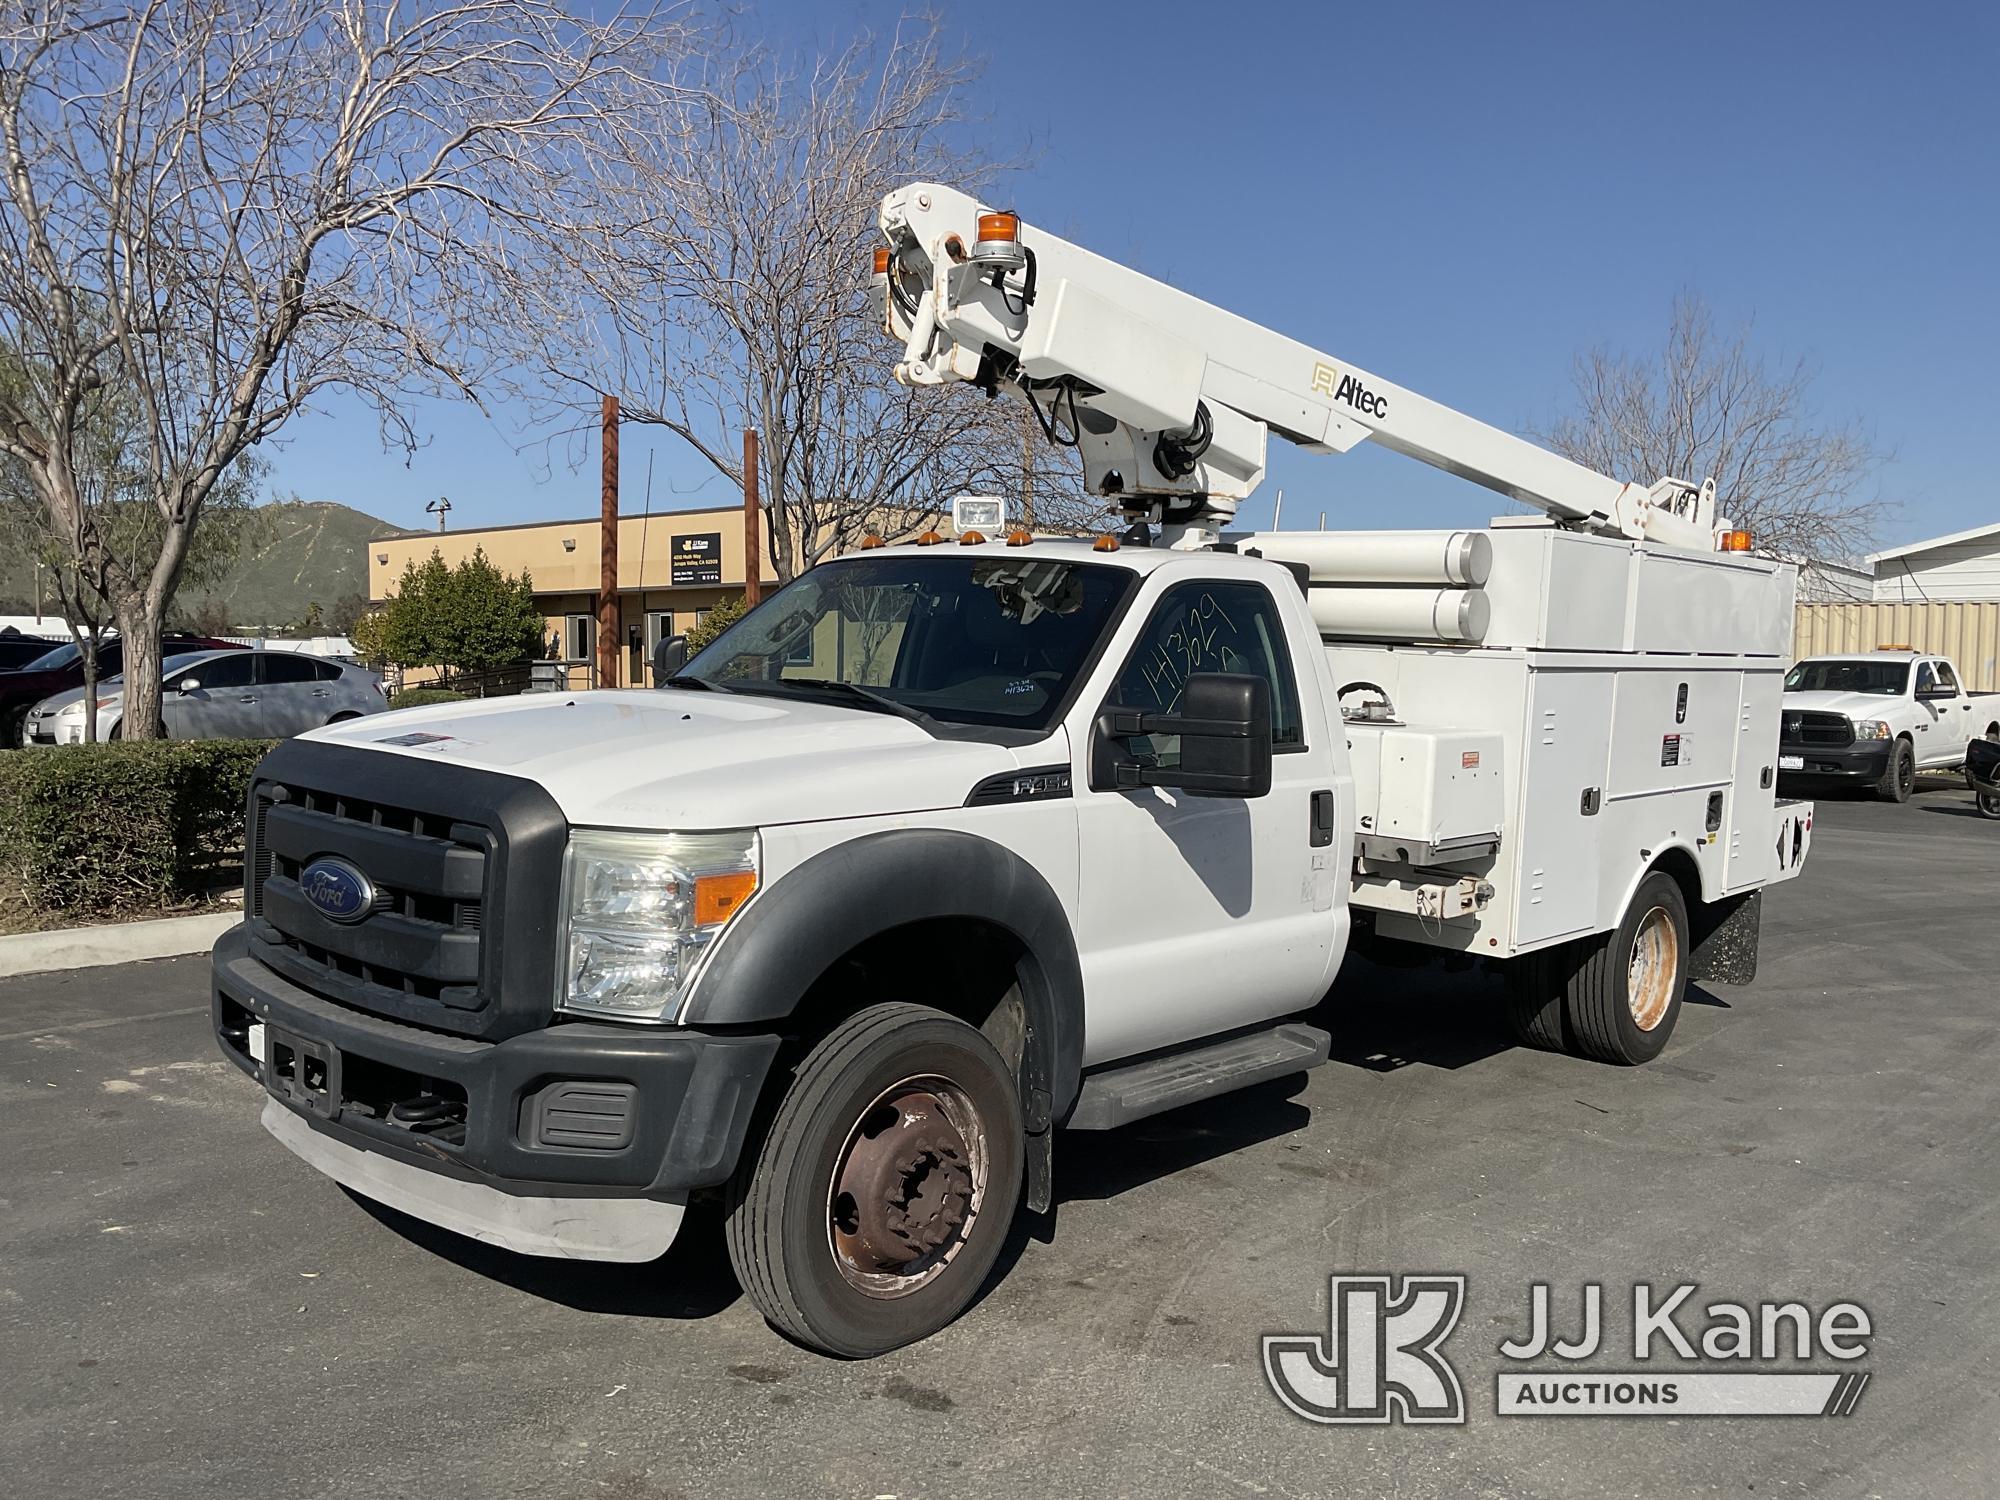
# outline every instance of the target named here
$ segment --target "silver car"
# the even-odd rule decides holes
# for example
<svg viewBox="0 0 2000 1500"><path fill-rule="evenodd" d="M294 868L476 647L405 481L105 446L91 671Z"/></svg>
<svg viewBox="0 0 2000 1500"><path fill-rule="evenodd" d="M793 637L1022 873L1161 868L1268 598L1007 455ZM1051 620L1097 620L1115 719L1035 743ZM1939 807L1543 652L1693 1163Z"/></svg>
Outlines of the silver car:
<svg viewBox="0 0 2000 1500"><path fill-rule="evenodd" d="M163 663L162 722L168 739L281 738L333 722L385 711L386 701L381 681L359 666L294 652L245 649L201 651L168 656ZM79 687L43 700L26 715L22 741L24 748L83 742L84 694ZM121 737L124 716L123 677L112 677L99 685L97 737L103 740Z"/></svg>

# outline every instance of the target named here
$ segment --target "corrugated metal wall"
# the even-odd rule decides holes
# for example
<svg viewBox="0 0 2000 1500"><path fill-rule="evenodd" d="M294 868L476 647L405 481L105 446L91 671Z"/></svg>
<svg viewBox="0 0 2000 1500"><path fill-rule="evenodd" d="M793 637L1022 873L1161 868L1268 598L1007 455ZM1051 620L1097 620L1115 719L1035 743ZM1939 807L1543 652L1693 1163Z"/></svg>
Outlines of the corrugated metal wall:
<svg viewBox="0 0 2000 1500"><path fill-rule="evenodd" d="M1889 645L1948 656L1958 665L1969 691L2000 691L2000 600L1937 602L1799 604L1796 611L1793 659L1822 654L1870 650Z"/></svg>

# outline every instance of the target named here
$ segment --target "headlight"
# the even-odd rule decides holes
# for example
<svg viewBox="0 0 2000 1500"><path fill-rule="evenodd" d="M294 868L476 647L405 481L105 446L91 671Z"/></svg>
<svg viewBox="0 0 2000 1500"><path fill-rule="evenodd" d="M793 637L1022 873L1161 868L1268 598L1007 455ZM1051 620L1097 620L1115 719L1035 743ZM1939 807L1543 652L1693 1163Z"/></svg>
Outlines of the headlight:
<svg viewBox="0 0 2000 1500"><path fill-rule="evenodd" d="M675 1010L702 953L755 891L760 864L755 831L701 834L641 834L582 829L573 832L563 857L564 973L557 1006L564 1011L647 1021L663 1021Z"/></svg>
<svg viewBox="0 0 2000 1500"><path fill-rule="evenodd" d="M1854 737L1858 740L1885 740L1891 737L1890 727L1885 721L1854 721Z"/></svg>

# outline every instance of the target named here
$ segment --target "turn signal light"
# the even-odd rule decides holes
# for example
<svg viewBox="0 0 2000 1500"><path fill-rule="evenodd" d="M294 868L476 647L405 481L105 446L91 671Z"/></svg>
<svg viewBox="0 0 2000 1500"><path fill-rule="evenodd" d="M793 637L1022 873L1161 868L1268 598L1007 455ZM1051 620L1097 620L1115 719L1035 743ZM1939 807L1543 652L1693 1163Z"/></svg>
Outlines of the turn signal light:
<svg viewBox="0 0 2000 1500"><path fill-rule="evenodd" d="M726 920L754 893L758 876L751 870L712 875L698 876L694 883L694 921L697 926L717 924Z"/></svg>
<svg viewBox="0 0 2000 1500"><path fill-rule="evenodd" d="M915 545L922 546L933 546L942 543L944 539L936 530L927 530L915 539Z"/></svg>
<svg viewBox="0 0 2000 1500"><path fill-rule="evenodd" d="M1726 552L1748 552L1752 550L1752 533L1744 529L1733 529L1721 533L1719 550Z"/></svg>

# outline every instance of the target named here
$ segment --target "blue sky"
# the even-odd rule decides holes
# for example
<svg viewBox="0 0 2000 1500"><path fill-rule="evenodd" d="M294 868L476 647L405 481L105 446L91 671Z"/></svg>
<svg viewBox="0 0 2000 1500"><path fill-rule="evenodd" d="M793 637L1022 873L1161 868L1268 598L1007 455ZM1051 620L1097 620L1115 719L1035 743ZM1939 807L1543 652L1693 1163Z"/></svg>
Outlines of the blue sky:
<svg viewBox="0 0 2000 1500"><path fill-rule="evenodd" d="M1677 290L1705 295L1726 327L1754 317L1754 344L1775 362L1806 355L1820 368L1814 402L1826 418L1860 418L1893 460L1880 475L1885 545L2000 520L1993 459L2000 338L2000 7L1873 4L1422 5L1014 3L940 6L962 46L988 60L976 103L996 155L1030 154L1011 194L1024 217L1435 398L1516 431L1560 410L1574 353L1599 343L1635 351L1655 345ZM293 424L275 460L275 488L349 504L399 524L424 525L423 505L448 493L456 526L593 512L596 477L523 442L516 412L427 405L418 417L431 442L413 461L382 452L372 419L341 403ZM1484 491L1366 445L1343 458L1311 458L1274 443L1270 480L1243 515L1264 523L1281 485L1287 525L1349 527L1474 524L1506 507ZM735 499L690 451L631 428L623 441L625 508L642 508L649 454L655 510ZM802 47L896 21L899 5L764 0L750 22Z"/></svg>

